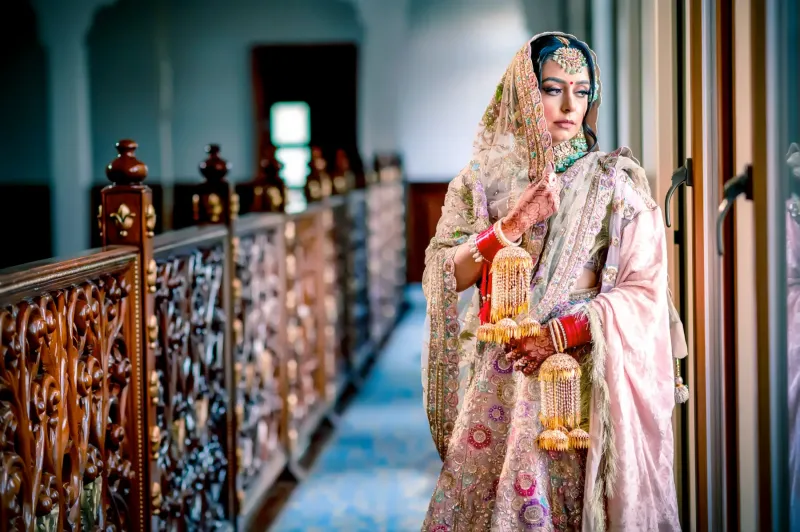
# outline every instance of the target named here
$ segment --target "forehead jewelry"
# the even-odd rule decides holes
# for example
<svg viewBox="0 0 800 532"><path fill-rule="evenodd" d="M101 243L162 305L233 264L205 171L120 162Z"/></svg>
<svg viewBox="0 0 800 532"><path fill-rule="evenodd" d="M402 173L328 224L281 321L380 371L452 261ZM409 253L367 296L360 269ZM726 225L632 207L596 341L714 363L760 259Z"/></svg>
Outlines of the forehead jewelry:
<svg viewBox="0 0 800 532"><path fill-rule="evenodd" d="M588 65L584 56L578 49L569 47L559 47L553 54L553 60L557 62L565 71L567 74L572 75L577 74L583 67L587 67Z"/></svg>

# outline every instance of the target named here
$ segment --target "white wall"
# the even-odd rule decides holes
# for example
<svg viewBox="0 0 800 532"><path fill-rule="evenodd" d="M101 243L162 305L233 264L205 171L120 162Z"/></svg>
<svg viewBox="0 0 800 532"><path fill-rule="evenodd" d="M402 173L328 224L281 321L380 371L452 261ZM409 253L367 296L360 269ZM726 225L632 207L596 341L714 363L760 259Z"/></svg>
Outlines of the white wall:
<svg viewBox="0 0 800 532"><path fill-rule="evenodd" d="M402 88L400 92L399 136L406 172L410 181L439 181L452 179L470 159L473 139L480 118L491 98L497 83L516 52L530 38L521 4L518 0L440 0L432 3L412 2L408 23L408 39Z"/></svg>
<svg viewBox="0 0 800 532"><path fill-rule="evenodd" d="M221 4L205 0L200 2L181 2L185 7L174 8L170 15L175 24L170 45L173 65L175 94L173 136L176 176L197 175L197 164L204 155L201 149L211 141L221 144L223 156L235 164L230 173L233 179L251 178L255 158L255 125L249 50L253 45L283 43L360 42L361 30L355 8L347 2L335 0L267 0L224 4L224 16L220 16ZM314 64L296 66L301 69L314 69ZM332 81L320 78L320 85Z"/></svg>
<svg viewBox="0 0 800 532"><path fill-rule="evenodd" d="M208 0L166 0L158 7L153 1L135 4L130 0L121 0L117 4L98 13L88 40L91 60L92 122L95 180L104 181L104 167L114 155L113 145L119 138L132 137L139 143L138 157L148 164L151 176L166 181L199 179L198 163L205 158L204 147L210 143L220 143L223 157L231 163L230 180L245 180L253 176L256 146L250 51L254 45L283 43L360 42L362 32L355 8L345 0L272 0L233 2L224 5ZM297 65L302 69L313 69L313 65ZM167 29L159 33L158 24Z"/></svg>
<svg viewBox="0 0 800 532"><path fill-rule="evenodd" d="M158 75L155 51L155 32L156 12L152 1L137 5L131 0L121 0L114 5L102 8L96 12L93 23L86 36L90 93L92 161L91 169L94 183L106 183L105 166L117 155L114 146L119 139L130 138L138 141L137 157L147 164L151 178L160 178L159 171L160 148L158 140Z"/></svg>

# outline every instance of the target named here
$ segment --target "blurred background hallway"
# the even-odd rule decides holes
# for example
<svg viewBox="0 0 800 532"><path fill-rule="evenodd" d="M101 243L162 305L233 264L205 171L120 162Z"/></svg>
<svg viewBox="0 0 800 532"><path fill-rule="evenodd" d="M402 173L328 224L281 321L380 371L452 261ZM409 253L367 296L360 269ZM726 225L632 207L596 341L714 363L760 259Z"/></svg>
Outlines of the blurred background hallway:
<svg viewBox="0 0 800 532"><path fill-rule="evenodd" d="M409 287L407 294L409 308L393 333L360 391L346 409L329 441L324 446L305 480L294 490L271 530L277 532L339 530L379 530L395 532L417 530L423 519L441 467L441 462L431 439L422 402L422 389L420 373L420 354L425 314L425 303L419 285Z"/></svg>

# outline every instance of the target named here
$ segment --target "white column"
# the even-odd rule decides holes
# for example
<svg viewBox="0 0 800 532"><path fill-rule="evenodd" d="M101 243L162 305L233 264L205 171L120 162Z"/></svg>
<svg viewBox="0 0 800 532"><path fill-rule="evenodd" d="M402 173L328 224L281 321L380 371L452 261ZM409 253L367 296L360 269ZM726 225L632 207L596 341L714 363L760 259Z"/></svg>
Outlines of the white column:
<svg viewBox="0 0 800 532"><path fill-rule="evenodd" d="M399 148L399 87L405 67L404 61L407 39L407 0L393 0L389 3L382 0L353 0L359 9L363 32L359 61L359 130L358 134L359 150L366 164L371 164L374 153L381 152L397 152Z"/></svg>
<svg viewBox="0 0 800 532"><path fill-rule="evenodd" d="M589 43L597 55L601 74L602 90L602 99L598 123L598 140L601 150L609 152L615 150L618 146L617 140L616 79L615 32L615 23L614 0L592 0L592 32Z"/></svg>
<svg viewBox="0 0 800 532"><path fill-rule="evenodd" d="M85 38L97 7L115 0L85 0L78 2L57 2L50 0L39 0L34 2L39 23L40 37L47 51L48 69L49 136L51 189L52 231L55 256L69 255L88 248L90 235L90 187L92 180L90 123L90 101L87 54ZM109 151L109 160L114 155Z"/></svg>
<svg viewBox="0 0 800 532"><path fill-rule="evenodd" d="M588 22L589 6L587 0L568 0L560 5L565 9L566 24L567 32L572 34L584 42L588 42L589 38Z"/></svg>
<svg viewBox="0 0 800 532"><path fill-rule="evenodd" d="M566 7L564 3L550 0L522 0L521 4L524 10L527 26L531 37L543 32L554 31L564 31L567 29L565 24L566 12Z"/></svg>
<svg viewBox="0 0 800 532"><path fill-rule="evenodd" d="M605 78L607 82L616 82L617 98L617 141L620 146L628 146L638 158L642 153L641 131L642 80L641 71L641 36L640 32L641 16L641 6L639 0L617 0L616 24L617 49L616 80L609 80Z"/></svg>

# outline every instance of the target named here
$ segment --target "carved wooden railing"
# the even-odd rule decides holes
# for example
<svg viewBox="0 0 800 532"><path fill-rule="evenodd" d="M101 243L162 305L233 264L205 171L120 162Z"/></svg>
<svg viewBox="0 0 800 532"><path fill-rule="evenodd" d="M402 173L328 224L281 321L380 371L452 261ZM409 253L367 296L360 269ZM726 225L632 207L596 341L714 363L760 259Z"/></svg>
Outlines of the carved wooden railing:
<svg viewBox="0 0 800 532"><path fill-rule="evenodd" d="M263 496L287 464L287 455L282 432L285 412L286 354L286 287L284 227L283 215L248 214L236 221L233 245L236 273L233 288L233 350L235 363L238 473L236 483L240 512L248 521L261 504Z"/></svg>
<svg viewBox="0 0 800 532"><path fill-rule="evenodd" d="M150 381L149 398L156 407L156 422L150 430L151 457L155 462L151 495L155 498L160 486L161 504L153 503L156 520L155 530L177 530L184 526L193 530L222 528L233 514L231 463L236 456L230 453L233 428L229 416L233 402L233 389L229 386L226 371L233 365L228 347L229 333L226 293L228 235L224 226L210 226L173 231L156 237L154 244L155 276L155 310L147 327L148 340L156 353Z"/></svg>
<svg viewBox="0 0 800 532"><path fill-rule="evenodd" d="M38 263L0 274L0 443L2 447L0 474L0 530L46 531L144 528L143 514L147 457L140 452L145 448L141 355L142 339L139 254L133 248L124 248L93 252L69 261Z"/></svg>
<svg viewBox="0 0 800 532"><path fill-rule="evenodd" d="M324 416L327 408L326 394L329 361L325 352L323 264L323 236L320 231L324 209L320 204L314 204L303 212L287 215L285 223L286 259L286 310L287 314L286 391L287 410L286 415L286 444L292 455L302 455L308 447L313 431Z"/></svg>
<svg viewBox="0 0 800 532"><path fill-rule="evenodd" d="M227 165L213 144L200 168L204 179L192 187L181 212L190 212L194 226L157 235L158 211L146 183L147 167L135 157L136 142L119 141L118 155L106 169L111 184L100 192L96 227L103 246L70 260L42 262L0 272L0 471L0 530L48 531L67 530L248 530L278 476L287 470L301 481L306 472L299 464L323 418L329 418L345 385L355 382L373 352L370 321L378 344L391 328L390 311L397 312L402 246L402 186L395 182L375 184L366 190L344 190L353 179L339 179L334 196L321 199L299 213L255 212L238 217L238 196L226 179ZM249 201L252 210L282 210L266 201ZM273 175L251 186L281 185ZM339 160L334 182L347 166ZM263 197L265 192L253 190L249 198ZM370 304L382 312L370 318Z"/></svg>
<svg viewBox="0 0 800 532"><path fill-rule="evenodd" d="M323 247L324 261L323 274L325 337L325 350L328 367L326 396L330 402L337 400L346 387L351 367L347 339L347 312L346 307L347 283L346 256L349 250L348 232L347 206L344 195L331 196L325 203L326 208L321 215L321 232L323 236Z"/></svg>
<svg viewBox="0 0 800 532"><path fill-rule="evenodd" d="M405 279L406 226L405 221L405 191L399 167L394 163L380 168L372 180L374 184L367 189L368 221L368 257L371 322L371 339L378 346L384 341L398 319L401 309Z"/></svg>
<svg viewBox="0 0 800 532"><path fill-rule="evenodd" d="M347 196L347 241L348 249L345 257L346 271L346 310L348 351L352 369L356 374L360 374L373 351L370 330L370 304L368 256L368 223L367 190L352 190Z"/></svg>

